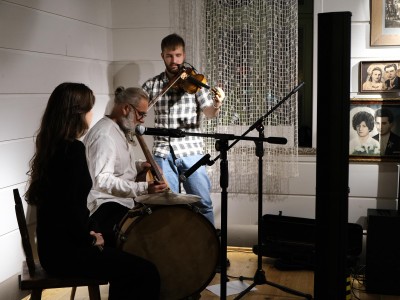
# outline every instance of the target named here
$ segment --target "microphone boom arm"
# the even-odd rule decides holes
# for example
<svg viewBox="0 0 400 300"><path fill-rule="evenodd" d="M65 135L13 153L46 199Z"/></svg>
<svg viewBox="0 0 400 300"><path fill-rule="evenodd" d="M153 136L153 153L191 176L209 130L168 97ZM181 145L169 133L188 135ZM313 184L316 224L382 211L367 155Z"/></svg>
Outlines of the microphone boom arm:
<svg viewBox="0 0 400 300"><path fill-rule="evenodd" d="M281 105L289 98L299 90L306 83L302 82L297 86L288 94L281 100L270 110L264 115L261 117L251 126L243 133L241 137L245 137L248 133L256 128L261 125L264 120ZM234 145L240 141L240 138L236 140L230 144L227 150L228 150L234 146ZM220 155L218 155L213 161L213 162L217 161L220 157Z"/></svg>

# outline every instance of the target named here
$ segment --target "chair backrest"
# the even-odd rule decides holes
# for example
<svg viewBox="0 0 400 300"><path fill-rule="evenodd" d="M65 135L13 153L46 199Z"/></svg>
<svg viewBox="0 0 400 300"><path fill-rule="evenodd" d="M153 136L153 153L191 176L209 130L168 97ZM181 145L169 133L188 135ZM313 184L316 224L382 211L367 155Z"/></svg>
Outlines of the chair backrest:
<svg viewBox="0 0 400 300"><path fill-rule="evenodd" d="M18 189L13 189L14 198L15 204L15 210L22 242L27 264L29 271L30 276L34 277L35 271L35 266L31 244L28 230L24 211L22 201Z"/></svg>

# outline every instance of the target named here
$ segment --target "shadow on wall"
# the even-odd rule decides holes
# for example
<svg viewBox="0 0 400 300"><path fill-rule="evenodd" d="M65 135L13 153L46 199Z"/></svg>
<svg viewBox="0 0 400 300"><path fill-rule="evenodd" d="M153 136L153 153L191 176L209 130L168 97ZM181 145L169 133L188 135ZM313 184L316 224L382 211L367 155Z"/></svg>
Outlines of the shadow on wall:
<svg viewBox="0 0 400 300"><path fill-rule="evenodd" d="M144 82L150 78L162 72L162 69L158 70L157 69L153 62L132 62L124 64L120 63L121 62L117 62L113 64L114 70L114 79L113 81L114 85L114 89L119 86L130 87L141 87Z"/></svg>
<svg viewBox="0 0 400 300"><path fill-rule="evenodd" d="M132 62L128 63L114 62L113 65L114 72L113 83L113 93L118 86L131 87L141 87L144 82L150 78L161 73L163 69L158 67L152 62ZM113 104L113 97L107 104L106 113L108 113L111 111ZM147 119L149 119L150 115Z"/></svg>

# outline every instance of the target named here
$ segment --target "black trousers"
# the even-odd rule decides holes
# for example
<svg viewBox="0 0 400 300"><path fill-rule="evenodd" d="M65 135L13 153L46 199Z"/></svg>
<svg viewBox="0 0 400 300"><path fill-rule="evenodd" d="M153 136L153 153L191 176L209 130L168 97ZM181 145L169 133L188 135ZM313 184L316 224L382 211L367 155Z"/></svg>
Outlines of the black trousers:
<svg viewBox="0 0 400 300"><path fill-rule="evenodd" d="M141 299L146 300L150 299L155 300L159 300L160 286L160 276L156 266L151 262L145 259L123 251L119 249L104 246L103 250L93 246L78 248L60 249L48 255L40 257L40 262L47 272L56 276L82 276L91 278L104 279L109 280L109 300L134 300Z"/></svg>
<svg viewBox="0 0 400 300"><path fill-rule="evenodd" d="M103 278L107 278L110 282L109 293L109 300L120 300L141 299L146 300L151 299L158 300L160 291L160 277L156 266L152 263L144 259L114 248L105 247L98 257L98 263L94 266L92 270Z"/></svg>
<svg viewBox="0 0 400 300"><path fill-rule="evenodd" d="M97 228L98 232L102 233L103 237L105 241L105 245L111 247L116 247L117 242L116 239L117 237L115 229L116 229L126 214L129 210L128 208L118 203L112 202L108 202L101 205L90 217L90 221L95 223Z"/></svg>

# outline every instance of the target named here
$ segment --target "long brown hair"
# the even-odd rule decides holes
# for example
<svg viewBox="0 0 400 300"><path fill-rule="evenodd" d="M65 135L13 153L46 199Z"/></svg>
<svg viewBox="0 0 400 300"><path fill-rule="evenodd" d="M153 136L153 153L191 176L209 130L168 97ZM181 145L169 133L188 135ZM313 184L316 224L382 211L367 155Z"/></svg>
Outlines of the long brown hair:
<svg viewBox="0 0 400 300"><path fill-rule="evenodd" d="M35 153L30 162L30 169L27 174L29 175L29 187L25 195L28 203L33 204L38 204L39 181L46 178L46 174L48 167L48 163L53 156L57 145L62 141L72 141L84 135L87 131L89 127L86 121L86 114L94 107L95 99L92 90L82 83L73 83L68 82L58 85L52 93L48 101L37 135L35 145Z"/></svg>

